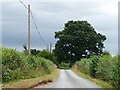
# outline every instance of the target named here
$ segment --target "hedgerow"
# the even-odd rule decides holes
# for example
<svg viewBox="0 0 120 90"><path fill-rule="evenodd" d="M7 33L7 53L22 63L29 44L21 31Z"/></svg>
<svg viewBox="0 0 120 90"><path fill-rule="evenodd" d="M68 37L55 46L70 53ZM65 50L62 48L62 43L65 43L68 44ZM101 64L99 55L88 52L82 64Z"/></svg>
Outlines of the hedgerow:
<svg viewBox="0 0 120 90"><path fill-rule="evenodd" d="M20 52L18 52L15 50L14 49L2 48L2 81L3 83L12 81L22 79L26 79L33 78L45 75L45 74L49 74L55 70L55 65L49 60L41 57L30 55L25 54Z"/></svg>
<svg viewBox="0 0 120 90"><path fill-rule="evenodd" d="M61 62L61 64L59 64L58 68L61 69L70 69L70 63Z"/></svg>
<svg viewBox="0 0 120 90"><path fill-rule="evenodd" d="M120 66L118 62L118 56L113 57L110 55L100 55L102 56L97 57L99 56L92 56L89 58L85 58L80 60L82 61L77 61L76 64L78 70L83 73L90 75L90 76L104 81L107 82L113 86L113 87L118 88L119 84L118 80L119 81L120 80L119 69L118 69Z"/></svg>
<svg viewBox="0 0 120 90"><path fill-rule="evenodd" d="M97 62L96 73L96 78L98 78L105 81L109 81L111 79L111 75L110 75L112 70L112 66L113 62L112 61L112 57L110 56L106 56L106 55L102 57L101 57L98 63Z"/></svg>

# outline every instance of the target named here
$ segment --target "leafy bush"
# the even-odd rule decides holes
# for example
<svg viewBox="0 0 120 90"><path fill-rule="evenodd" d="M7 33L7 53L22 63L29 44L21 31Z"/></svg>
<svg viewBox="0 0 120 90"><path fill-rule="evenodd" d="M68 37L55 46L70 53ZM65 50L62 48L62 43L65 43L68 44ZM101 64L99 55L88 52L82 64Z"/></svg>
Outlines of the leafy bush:
<svg viewBox="0 0 120 90"><path fill-rule="evenodd" d="M100 57L96 56L91 56L91 58L89 60L90 63L89 68L89 75L90 75L95 78L95 74L97 70L96 71L97 64L99 60L98 58Z"/></svg>
<svg viewBox="0 0 120 90"><path fill-rule="evenodd" d="M70 69L70 63L61 62L63 63L59 64L59 68L62 69Z"/></svg>
<svg viewBox="0 0 120 90"><path fill-rule="evenodd" d="M56 67L55 66L51 61L41 57L29 55L22 53L16 51L16 50L4 48L2 50L2 57L3 55L2 60L3 60L2 63L2 81L5 82L9 82L15 80L24 79L33 78L45 75L45 74L49 74L54 71Z"/></svg>
<svg viewBox="0 0 120 90"><path fill-rule="evenodd" d="M110 79L110 75L112 68L112 57L108 55L106 55L100 58L98 64L97 62L97 67L95 68L97 68L96 72L97 70L96 74L96 78L98 78L105 81L109 81L111 78Z"/></svg>
<svg viewBox="0 0 120 90"><path fill-rule="evenodd" d="M120 77L119 69L120 71L120 64L118 62L118 58L120 58L120 56L118 57L119 56L111 57L108 53L106 54L102 54L101 56L97 57L98 56L93 56L89 58L85 58L80 60L82 61L77 61L75 65L77 69L81 72L89 75L95 78L100 79L107 82L112 85L114 86L112 87L118 88L120 79L119 75Z"/></svg>
<svg viewBox="0 0 120 90"><path fill-rule="evenodd" d="M81 72L89 75L93 77L95 77L96 69L97 64L98 60L98 57L94 56L91 56L88 60L88 58L81 59L81 61L76 62L76 64L78 68Z"/></svg>
<svg viewBox="0 0 120 90"><path fill-rule="evenodd" d="M40 51L38 55L38 56L43 57L47 59L48 59L52 60L53 58L52 54L48 51L46 50L42 50L44 51Z"/></svg>
<svg viewBox="0 0 120 90"><path fill-rule="evenodd" d="M3 48L2 51L2 64L9 68L9 69L14 70L20 67L20 66L22 62L21 58L20 57L18 52L15 52L17 51L13 49L9 49Z"/></svg>
<svg viewBox="0 0 120 90"><path fill-rule="evenodd" d="M81 59L81 61L77 61L76 63L78 70L82 72L82 73L89 74L89 65L90 61L89 63L88 59Z"/></svg>
<svg viewBox="0 0 120 90"><path fill-rule="evenodd" d="M107 51L106 51L102 52L103 57L105 55L109 55L111 54Z"/></svg>
<svg viewBox="0 0 120 90"><path fill-rule="evenodd" d="M0 46L0 83L2 83L2 48Z"/></svg>
<svg viewBox="0 0 120 90"><path fill-rule="evenodd" d="M43 50L39 52L38 55L40 57L44 57L45 59L49 59L50 60L56 64L57 64L56 59L54 56L54 54L49 52L50 51L44 50Z"/></svg>
<svg viewBox="0 0 120 90"><path fill-rule="evenodd" d="M116 56L112 58L112 70L110 74L111 78L111 80L109 82L114 86L118 88L120 87L120 82L119 84L120 80L120 73L119 72L120 68L120 64L118 62L118 58L120 58L120 57Z"/></svg>
<svg viewBox="0 0 120 90"><path fill-rule="evenodd" d="M9 82L10 81L12 76L11 75L11 70L3 65L2 66L2 82Z"/></svg>

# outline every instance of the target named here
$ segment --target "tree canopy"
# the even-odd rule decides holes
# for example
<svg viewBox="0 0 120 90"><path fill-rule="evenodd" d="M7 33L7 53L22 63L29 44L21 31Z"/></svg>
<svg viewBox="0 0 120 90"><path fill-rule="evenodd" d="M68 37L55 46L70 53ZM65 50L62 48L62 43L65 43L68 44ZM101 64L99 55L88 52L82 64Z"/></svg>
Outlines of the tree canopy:
<svg viewBox="0 0 120 90"><path fill-rule="evenodd" d="M67 21L69 22L65 23L64 30L56 32L55 33L55 39L58 39L57 43L55 45L55 49L53 51L55 54L57 58L58 62L64 62L62 61L67 62L73 63L78 60L79 60L83 57L89 57L91 55L98 55L102 53L104 46L103 42L106 40L106 36L105 36L101 34L96 32L92 26L86 21Z"/></svg>

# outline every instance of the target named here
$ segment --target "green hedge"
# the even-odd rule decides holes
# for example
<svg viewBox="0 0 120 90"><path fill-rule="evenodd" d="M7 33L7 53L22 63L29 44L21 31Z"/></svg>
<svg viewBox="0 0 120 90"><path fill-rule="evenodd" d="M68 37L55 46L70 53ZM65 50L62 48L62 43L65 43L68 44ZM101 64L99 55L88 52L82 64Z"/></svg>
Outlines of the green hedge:
<svg viewBox="0 0 120 90"><path fill-rule="evenodd" d="M41 57L38 57L30 55L26 55L23 53L15 51L17 50L12 49L2 48L2 70L3 68L2 73L2 82L8 82L16 80L23 79L33 78L45 75L45 74L49 74L55 70L55 66L51 61Z"/></svg>
<svg viewBox="0 0 120 90"><path fill-rule="evenodd" d="M120 63L118 63L118 59L119 61L120 59L117 58L120 58L119 56L115 56L114 58L113 56L112 63L113 61L112 66L112 71L110 75L111 75L111 81L112 85L116 86L114 87L120 88L120 82L119 84L120 80Z"/></svg>
<svg viewBox="0 0 120 90"><path fill-rule="evenodd" d="M70 63L67 63L63 62L57 66L59 67L57 68L62 69L70 69Z"/></svg>
<svg viewBox="0 0 120 90"><path fill-rule="evenodd" d="M112 57L109 55L105 55L101 56L98 56L100 57L94 56L93 56L89 58L85 58L80 60L82 61L77 61L76 64L78 70L83 73L90 75L90 76L95 78L100 79L109 83L110 84L114 86L112 87L118 88L119 84L118 82L120 79L118 72L118 69L120 66L118 62L118 56Z"/></svg>
<svg viewBox="0 0 120 90"><path fill-rule="evenodd" d="M50 60L56 64L57 64L56 58L53 53L50 52L46 50L44 50L40 51L37 55L37 56L42 57L46 58L44 59L49 59Z"/></svg>
<svg viewBox="0 0 120 90"><path fill-rule="evenodd" d="M84 73L87 74L88 74L93 77L95 77L96 68L98 61L98 57L96 56L90 56L92 57L88 59L86 58L80 60L82 61L77 61L76 64L77 65L79 70Z"/></svg>
<svg viewBox="0 0 120 90"><path fill-rule="evenodd" d="M113 62L112 61L112 57L108 56L105 56L101 57L97 65L96 70L96 78L98 78L105 81L109 81L111 78L112 66Z"/></svg>

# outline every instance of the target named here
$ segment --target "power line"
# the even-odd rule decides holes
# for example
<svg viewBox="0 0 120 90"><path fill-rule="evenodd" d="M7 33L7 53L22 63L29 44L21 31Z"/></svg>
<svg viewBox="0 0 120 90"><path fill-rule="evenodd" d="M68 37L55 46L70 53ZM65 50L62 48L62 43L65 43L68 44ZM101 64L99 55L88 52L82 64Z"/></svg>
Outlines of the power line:
<svg viewBox="0 0 120 90"><path fill-rule="evenodd" d="M42 42L46 45L47 45L47 44L42 37L39 31L36 23L32 12L30 8L30 11L32 18L34 24L38 34ZM28 9L28 7L20 0L19 0L22 5L26 8Z"/></svg>
<svg viewBox="0 0 120 90"><path fill-rule="evenodd" d="M31 10L31 14L33 21L34 24L38 34L42 42L46 45L47 45L47 44L42 37L39 31L36 23L32 12Z"/></svg>
<svg viewBox="0 0 120 90"><path fill-rule="evenodd" d="M28 7L20 0L19 0L23 5L24 7L28 9Z"/></svg>

